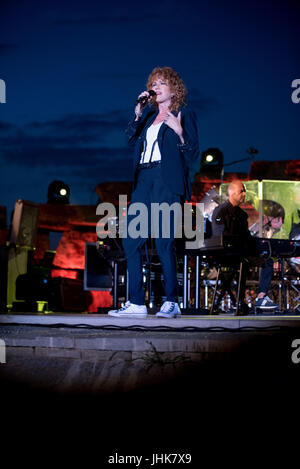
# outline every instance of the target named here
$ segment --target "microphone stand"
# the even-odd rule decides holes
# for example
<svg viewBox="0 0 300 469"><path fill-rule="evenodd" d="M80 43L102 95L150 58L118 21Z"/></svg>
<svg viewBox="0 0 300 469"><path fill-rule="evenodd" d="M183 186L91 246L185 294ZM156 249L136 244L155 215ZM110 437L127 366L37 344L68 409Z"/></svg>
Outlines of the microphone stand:
<svg viewBox="0 0 300 469"><path fill-rule="evenodd" d="M246 151L251 155L245 158L233 161L229 163L225 163L222 168L221 175L221 184L223 184L224 171L224 167L226 166L230 166L238 163L250 160L253 160L255 156L255 154L258 154L258 150L254 148L251 147Z"/></svg>

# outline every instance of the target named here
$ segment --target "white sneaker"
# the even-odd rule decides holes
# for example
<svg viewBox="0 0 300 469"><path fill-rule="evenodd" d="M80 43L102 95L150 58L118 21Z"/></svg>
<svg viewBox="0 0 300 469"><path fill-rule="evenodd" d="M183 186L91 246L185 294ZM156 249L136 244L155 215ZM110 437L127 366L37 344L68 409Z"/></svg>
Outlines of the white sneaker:
<svg viewBox="0 0 300 469"><path fill-rule="evenodd" d="M266 309L270 310L279 309L279 306L272 301L266 294L264 297L255 299L255 308Z"/></svg>
<svg viewBox="0 0 300 469"><path fill-rule="evenodd" d="M181 312L178 303L167 301L165 301L161 307L160 311L156 314L156 317L170 318L174 318L180 316L181 314Z"/></svg>
<svg viewBox="0 0 300 469"><path fill-rule="evenodd" d="M127 301L123 307L117 310L109 310L107 314L111 316L118 317L124 317L145 318L147 315L147 310L146 306L142 305L138 305L134 304L129 301Z"/></svg>

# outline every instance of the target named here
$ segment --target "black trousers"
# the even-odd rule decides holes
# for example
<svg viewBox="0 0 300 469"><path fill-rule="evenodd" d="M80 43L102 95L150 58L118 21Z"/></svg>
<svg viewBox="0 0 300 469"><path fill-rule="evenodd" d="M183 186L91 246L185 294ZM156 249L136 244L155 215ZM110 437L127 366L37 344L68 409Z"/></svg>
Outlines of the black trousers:
<svg viewBox="0 0 300 469"><path fill-rule="evenodd" d="M134 208L134 203L142 203L147 209L147 232L136 238L131 236L132 228L135 224L136 215L127 215L127 227L128 235L123 240L123 245L126 257L129 277L129 299L133 304L144 305L143 275L142 268L142 253L143 247L149 236L153 235L153 223L151 219L151 204L160 204L164 202L170 205L176 202L180 205L180 196L171 192L166 185L161 176L161 170L160 165L155 167L147 169L143 169L139 172L137 184L136 188L132 195L131 201L128 211ZM170 235L166 238L162 237L161 222L159 228L158 237L155 237L155 241L156 251L160 259L164 278L164 285L166 300L177 302L177 270L174 240L175 232L174 223L176 223L176 216L171 211L170 224Z"/></svg>

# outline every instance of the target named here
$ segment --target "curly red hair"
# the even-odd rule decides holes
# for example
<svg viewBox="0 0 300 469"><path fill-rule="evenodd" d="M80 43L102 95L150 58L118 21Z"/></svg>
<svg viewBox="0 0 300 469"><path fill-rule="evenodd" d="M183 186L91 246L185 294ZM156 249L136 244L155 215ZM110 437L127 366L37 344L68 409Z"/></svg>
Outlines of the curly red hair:
<svg viewBox="0 0 300 469"><path fill-rule="evenodd" d="M170 67L155 67L151 73L148 78L147 85L147 90L152 89L152 85L155 80L159 78L166 80L171 91L174 95L172 98L172 102L170 108L171 111L178 111L181 106L186 103L187 90L184 83L182 79L177 72ZM154 103L156 104L154 99Z"/></svg>

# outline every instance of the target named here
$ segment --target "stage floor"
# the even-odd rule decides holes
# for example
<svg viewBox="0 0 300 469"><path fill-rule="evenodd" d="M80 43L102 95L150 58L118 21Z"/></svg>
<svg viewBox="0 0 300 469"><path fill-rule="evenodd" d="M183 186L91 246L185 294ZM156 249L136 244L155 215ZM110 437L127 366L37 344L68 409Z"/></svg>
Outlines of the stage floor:
<svg viewBox="0 0 300 469"><path fill-rule="evenodd" d="M161 318L157 318L154 312L149 314L146 318L142 319L130 318L117 318L109 316L106 314L100 314L65 312L27 313L4 313L0 314L0 324L9 324L51 326L56 325L76 326L90 326L108 328L124 328L138 326L147 329L154 329L158 330L160 327L174 329L190 328L192 329L218 327L229 329L236 329L248 327L292 326L300 327L300 313L286 313L267 314L265 313L257 315L237 316L230 314L206 315L200 314L189 315L185 314L178 318L173 319Z"/></svg>
<svg viewBox="0 0 300 469"><path fill-rule="evenodd" d="M198 399L203 389L209 390L208 396L222 383L234 383L238 376L240 389L241 383L248 383L242 394L250 389L252 394L265 383L267 394L277 387L279 382L296 389L299 374L297 366L298 356L294 344L300 340L300 315L289 315L285 314L267 315L234 316L230 314L210 316L200 315L184 316L174 319L157 318L151 313L146 319L116 318L103 314L77 313L28 313L0 313L0 336L3 356L0 371L0 382L8 387L9 392L19 392L21 386L30 389L45 390L61 394L70 393L84 395L110 395L126 392L147 392L152 399L156 392L158 397L174 391L174 386L186 399L191 399L191 389L194 393L194 399ZM235 392L235 387L230 390L230 394ZM292 358L296 354L296 363Z"/></svg>

